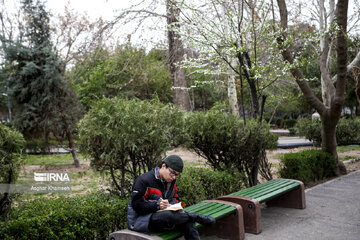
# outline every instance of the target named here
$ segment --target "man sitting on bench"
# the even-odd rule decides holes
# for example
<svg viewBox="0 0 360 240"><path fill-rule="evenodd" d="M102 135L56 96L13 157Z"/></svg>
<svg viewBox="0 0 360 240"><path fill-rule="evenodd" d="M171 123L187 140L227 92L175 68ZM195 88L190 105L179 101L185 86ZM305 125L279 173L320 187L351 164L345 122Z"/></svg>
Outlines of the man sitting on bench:
<svg viewBox="0 0 360 240"><path fill-rule="evenodd" d="M158 211L166 209L171 204L179 203L178 193L176 185L176 179L183 170L183 161L178 155L170 155L163 160L162 163L150 171L138 177L135 181L132 190L131 196L128 207L128 213L127 224L129 229L140 232L158 232L166 230L173 230L178 231L184 234L185 239L200 239L198 231L194 224L196 222L205 225L209 225L215 223L215 219L211 217L192 213L188 213L182 210L174 211L167 210L163 211Z"/></svg>

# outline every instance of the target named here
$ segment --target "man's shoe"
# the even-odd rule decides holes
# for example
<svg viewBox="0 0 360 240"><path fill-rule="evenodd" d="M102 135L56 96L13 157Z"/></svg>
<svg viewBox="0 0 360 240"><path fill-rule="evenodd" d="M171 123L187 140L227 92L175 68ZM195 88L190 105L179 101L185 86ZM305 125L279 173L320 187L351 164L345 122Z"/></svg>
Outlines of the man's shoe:
<svg viewBox="0 0 360 240"><path fill-rule="evenodd" d="M209 216L197 214L195 213L188 213L189 217L195 222L197 222L203 225L210 225L215 223L217 221L214 218Z"/></svg>

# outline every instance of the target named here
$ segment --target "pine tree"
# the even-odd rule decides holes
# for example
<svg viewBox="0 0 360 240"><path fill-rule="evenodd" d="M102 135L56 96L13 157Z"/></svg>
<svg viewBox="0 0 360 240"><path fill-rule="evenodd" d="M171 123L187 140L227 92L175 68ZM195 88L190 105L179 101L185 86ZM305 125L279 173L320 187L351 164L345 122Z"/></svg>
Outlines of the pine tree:
<svg viewBox="0 0 360 240"><path fill-rule="evenodd" d="M71 130L75 119L71 117L70 106L75 106L74 101L74 97L66 86L63 76L63 62L54 54L52 44L50 40L50 35L49 16L41 0L25 0L21 3L25 18L25 31L21 37L22 41L12 42L8 42L3 45L6 60L11 63L11 73L8 78L10 94L14 108L14 125L28 137L45 137L45 150L48 150L49 135L51 131L55 135L67 135L68 139L72 139ZM75 166L80 166L78 161L74 156ZM75 146L72 147L75 152Z"/></svg>

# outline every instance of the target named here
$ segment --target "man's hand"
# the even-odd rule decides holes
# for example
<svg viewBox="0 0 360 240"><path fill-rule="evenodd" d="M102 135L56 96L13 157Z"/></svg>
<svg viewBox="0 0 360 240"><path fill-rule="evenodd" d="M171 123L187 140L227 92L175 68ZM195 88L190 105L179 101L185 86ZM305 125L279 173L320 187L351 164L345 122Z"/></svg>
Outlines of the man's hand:
<svg viewBox="0 0 360 240"><path fill-rule="evenodd" d="M161 200L160 203L160 210L164 210L165 209L169 206L170 206L170 205L167 199L163 200Z"/></svg>

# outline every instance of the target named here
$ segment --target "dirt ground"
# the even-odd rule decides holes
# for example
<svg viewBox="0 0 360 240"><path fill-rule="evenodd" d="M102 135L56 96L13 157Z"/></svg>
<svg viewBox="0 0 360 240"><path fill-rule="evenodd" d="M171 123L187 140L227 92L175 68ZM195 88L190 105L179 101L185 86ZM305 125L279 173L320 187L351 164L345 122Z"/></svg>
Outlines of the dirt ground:
<svg viewBox="0 0 360 240"><path fill-rule="evenodd" d="M81 166L80 168L76 168L72 165L53 166L27 165L23 171L27 172L44 171L48 171L48 170L52 171L56 170L57 171L65 170L68 172L84 172L90 170L89 162L82 162ZM185 163L193 166L206 167L205 159L199 156L195 153L184 148L181 147L167 152L167 155L176 154L180 156L185 162ZM299 147L301 148L285 149L278 149L270 151L267 151L267 155L269 162L274 165L274 171L279 163L278 154L284 153L295 152L302 150L312 148L310 147ZM353 171L360 170L360 151L351 151L343 153L338 153L340 157L353 156L357 160L351 161L347 161L346 166L349 172Z"/></svg>
<svg viewBox="0 0 360 240"><path fill-rule="evenodd" d="M167 151L167 155L176 154L180 156L186 163L197 164L201 165L205 163L205 159L199 156L195 153L188 150L184 148L177 148L173 150L168 152ZM267 157L270 163L272 163L275 167L279 163L278 154L294 152L297 152L306 149L310 149L313 147L298 147L300 148L284 149L279 149L279 148L275 150L267 151ZM343 157L350 156L355 157L353 158L357 160L351 161L347 161L346 163L346 167L348 171L349 172L353 171L360 170L360 150L358 151L350 151L342 153L338 153L339 157Z"/></svg>

